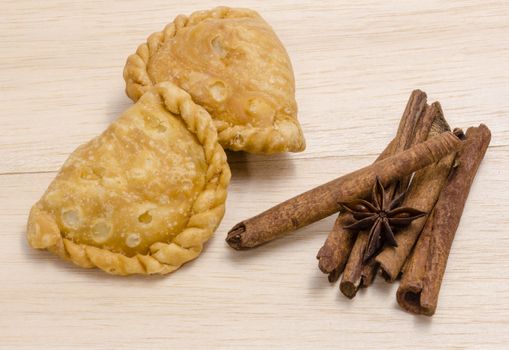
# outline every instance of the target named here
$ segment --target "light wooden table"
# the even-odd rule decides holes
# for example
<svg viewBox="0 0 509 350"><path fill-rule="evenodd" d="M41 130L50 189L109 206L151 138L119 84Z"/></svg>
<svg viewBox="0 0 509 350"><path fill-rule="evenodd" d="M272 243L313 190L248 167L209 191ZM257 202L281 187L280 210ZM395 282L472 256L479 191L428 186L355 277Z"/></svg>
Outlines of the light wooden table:
<svg viewBox="0 0 509 350"><path fill-rule="evenodd" d="M471 348L507 348L509 341L509 194L509 2L503 1L224 1L224 5L255 7L273 26L290 53L295 69L300 116L308 146L306 152L268 157L229 153L233 175L225 219L199 259L168 276L118 278L97 271L78 268L45 252L31 250L23 238L29 207L39 198L71 150L101 132L131 102L123 93L122 69L127 56L152 32L159 30L176 15L219 5L204 1L1 1L0 5L0 349L36 348L41 349L98 349L329 348L344 349ZM241 253L232 250L223 242L228 229L235 223L307 189L372 162L392 136L412 88L427 91L430 101L440 100L452 125L464 127L485 122L493 131L492 143L475 181L451 253L436 314L433 318L415 317L400 310L395 301L396 286L379 280L351 301L338 294L338 284L330 285L318 270L315 256L335 218L328 218L262 248Z"/></svg>

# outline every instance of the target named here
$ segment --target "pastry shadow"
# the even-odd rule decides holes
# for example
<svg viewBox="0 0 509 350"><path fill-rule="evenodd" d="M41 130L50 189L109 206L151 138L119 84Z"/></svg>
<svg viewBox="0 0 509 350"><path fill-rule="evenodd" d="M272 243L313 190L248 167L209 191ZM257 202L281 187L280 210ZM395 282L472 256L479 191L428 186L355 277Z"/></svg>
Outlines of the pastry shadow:
<svg viewBox="0 0 509 350"><path fill-rule="evenodd" d="M284 153L269 155L251 154L246 152L225 150L230 168L232 173L232 178L235 180L247 178L277 179L290 177L295 175L295 170L294 157L289 153Z"/></svg>

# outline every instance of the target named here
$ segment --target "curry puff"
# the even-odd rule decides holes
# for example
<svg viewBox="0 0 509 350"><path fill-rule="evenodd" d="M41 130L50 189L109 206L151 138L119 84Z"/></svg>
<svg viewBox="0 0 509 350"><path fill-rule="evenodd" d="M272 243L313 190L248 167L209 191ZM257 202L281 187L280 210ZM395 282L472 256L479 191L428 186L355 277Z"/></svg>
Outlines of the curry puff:
<svg viewBox="0 0 509 350"><path fill-rule="evenodd" d="M304 150L305 142L297 116L297 104L295 100L295 84L292 66L284 46L266 21L254 10L220 7L212 10L196 12L189 16L180 15L160 32L153 33L128 59L124 71L127 95L136 102L153 85L165 81L171 81L189 93L195 102L205 108L213 118L219 135L219 141L225 148L256 153L296 152Z"/></svg>
<svg viewBox="0 0 509 350"><path fill-rule="evenodd" d="M71 154L43 196L32 208L29 216L27 235L29 244L35 248L46 249L83 267L97 267L111 274L165 274L173 271L199 255L203 246L218 226L224 214L230 171L213 122L207 111L193 102L189 94L167 81L154 86L126 111L99 136L79 147Z"/></svg>

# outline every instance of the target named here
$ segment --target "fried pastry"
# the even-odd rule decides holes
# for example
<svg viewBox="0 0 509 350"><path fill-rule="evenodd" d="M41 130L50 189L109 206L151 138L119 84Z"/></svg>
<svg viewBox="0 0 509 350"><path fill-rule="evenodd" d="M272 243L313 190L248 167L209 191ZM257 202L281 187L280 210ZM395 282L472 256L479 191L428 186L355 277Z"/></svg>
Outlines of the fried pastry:
<svg viewBox="0 0 509 350"><path fill-rule="evenodd" d="M304 150L305 142L297 116L297 105L295 99L295 84L291 63L285 48L271 28L257 12L251 10L220 7L212 10L196 12L188 17L180 15L162 31L153 34L128 58L124 71L127 95L135 101L154 84L164 81L171 81L188 92L195 102L206 108L211 115L218 130L220 143L226 148L256 153L296 152Z"/></svg>
<svg viewBox="0 0 509 350"><path fill-rule="evenodd" d="M230 174L224 151L217 140L217 132L207 111L194 103L188 94L168 81L157 85L148 91L99 136L79 147L71 154L41 199L32 207L28 221L27 238L31 247L48 250L83 267L97 267L109 273L118 275L139 274L166 274L178 268L184 263L197 257L223 217Z"/></svg>

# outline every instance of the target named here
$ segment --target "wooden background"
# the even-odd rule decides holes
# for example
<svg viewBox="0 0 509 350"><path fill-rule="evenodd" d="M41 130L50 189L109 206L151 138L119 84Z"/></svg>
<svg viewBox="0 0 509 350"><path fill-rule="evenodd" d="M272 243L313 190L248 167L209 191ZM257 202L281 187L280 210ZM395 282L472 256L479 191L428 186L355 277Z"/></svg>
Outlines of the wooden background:
<svg viewBox="0 0 509 350"><path fill-rule="evenodd" d="M2 1L0 8L0 348L74 349L300 348L391 349L424 348L507 348L509 337L509 213L509 194L509 1L289 1L223 1L224 5L253 7L270 22L289 51L295 70L300 118L309 147L302 153L268 157L229 153L233 176L224 220L200 258L167 277L113 277L96 270L83 270L46 253L29 249L24 237L28 209L41 195L70 151L99 133L131 103L124 93L122 70L126 58L152 31L158 31L178 14L220 5L206 1ZM400 310L394 298L397 287L378 280L372 288L361 291L353 301L348 300L318 271L315 256L335 218L328 218L262 248L242 253L231 250L223 240L231 225L307 189L372 162L394 133L408 96L415 87L428 92L429 101L440 100L451 125L465 127L485 122L493 131L492 143L475 181L451 253L436 314L433 318L415 317Z"/></svg>

